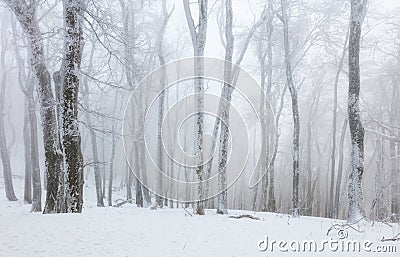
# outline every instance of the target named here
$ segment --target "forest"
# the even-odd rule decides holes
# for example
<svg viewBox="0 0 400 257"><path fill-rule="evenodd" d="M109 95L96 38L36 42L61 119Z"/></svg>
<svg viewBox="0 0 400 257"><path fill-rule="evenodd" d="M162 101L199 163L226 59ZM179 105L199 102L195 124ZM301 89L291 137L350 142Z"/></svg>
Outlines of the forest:
<svg viewBox="0 0 400 257"><path fill-rule="evenodd" d="M393 0L101 0L0 0L0 127L1 183L0 216L11 211L10 221L18 220L12 215L32 215L44 222L51 216L63 213L97 214L113 210L134 210L142 218L152 211L149 217L181 215L192 218L204 215L214 222L221 217L256 220L279 216L291 219L310 217L327 218L332 222L361 233L362 229L352 227L367 222L389 225L393 232L386 241L400 242L400 2ZM198 256L199 252L184 255L177 251L170 256ZM136 256L161 256L152 252L143 254L139 251ZM4 256L14 256L10 247ZM195 220L204 225L211 220ZM210 249L206 256L218 255Z"/></svg>

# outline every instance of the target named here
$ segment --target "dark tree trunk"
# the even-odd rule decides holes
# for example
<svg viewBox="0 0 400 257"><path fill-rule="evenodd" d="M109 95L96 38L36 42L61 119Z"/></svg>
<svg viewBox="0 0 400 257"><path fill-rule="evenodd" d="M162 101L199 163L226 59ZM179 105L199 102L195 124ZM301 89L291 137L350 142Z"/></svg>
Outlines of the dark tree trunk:
<svg viewBox="0 0 400 257"><path fill-rule="evenodd" d="M67 175L67 212L79 213L82 211L83 199L83 158L81 150L81 138L79 130L78 117L78 104L79 80L79 76L83 43L82 22L83 16L82 1L78 0L63 0L64 11L65 33L64 66L62 70L63 74L63 97L62 101L63 111L63 144L65 156L65 164Z"/></svg>

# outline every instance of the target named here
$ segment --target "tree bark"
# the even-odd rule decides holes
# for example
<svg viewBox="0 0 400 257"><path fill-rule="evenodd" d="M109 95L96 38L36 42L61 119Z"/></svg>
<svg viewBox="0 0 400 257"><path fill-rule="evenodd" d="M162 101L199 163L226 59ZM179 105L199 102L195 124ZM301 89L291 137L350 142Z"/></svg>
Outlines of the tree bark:
<svg viewBox="0 0 400 257"><path fill-rule="evenodd" d="M351 167L349 175L348 192L348 203L349 201L348 218L348 222L355 222L366 216L365 215L363 205L362 180L364 169L364 129L361 122L360 108L359 104L360 84L360 65L359 61L360 53L360 47L361 27L363 19L366 0L352 0L351 3L350 28L349 47L349 79L348 102L348 109L349 125L351 137Z"/></svg>
<svg viewBox="0 0 400 257"><path fill-rule="evenodd" d="M67 212L78 213L82 212L83 198L83 158L81 150L81 136L79 131L78 116L78 106L79 78L83 41L82 23L83 15L83 4L81 0L63 0L64 13L65 31L64 66L62 70L63 74L63 97L62 101L63 111L63 144L65 156L65 164L67 175Z"/></svg>

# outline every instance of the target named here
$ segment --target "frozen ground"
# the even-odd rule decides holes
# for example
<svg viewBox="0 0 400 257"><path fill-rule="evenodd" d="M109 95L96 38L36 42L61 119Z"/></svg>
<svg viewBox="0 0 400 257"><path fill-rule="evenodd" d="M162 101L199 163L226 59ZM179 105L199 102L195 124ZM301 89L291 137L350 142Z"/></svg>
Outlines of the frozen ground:
<svg viewBox="0 0 400 257"><path fill-rule="evenodd" d="M399 256L400 242L381 242L382 237L390 238L399 233L399 225L364 222L359 228L364 231L360 233L350 228L343 231L341 235L348 233L348 237L342 241L357 240L362 244L368 240L372 241L369 250L388 250L389 245L396 247L397 253L367 253L362 249L358 252L341 252L339 244L339 252L334 252L329 249L329 243L321 253L303 252L294 254L289 244L295 248L300 244L301 249L305 240L315 240L320 250L324 240L338 240L337 229L332 229L328 237L326 233L333 224L342 224L343 221L307 217L291 218L287 215L267 213L254 213L247 211L229 211L229 215L250 214L261 219L255 220L246 218L233 219L226 216L216 215L214 210L208 210L205 216L191 216L182 209L165 209L154 210L137 208L132 205L125 205L120 208L111 207L96 208L90 199L86 200L84 212L80 214L46 215L29 213L30 208L21 201L11 202L6 201L4 192L3 179L0 178L0 257L27 256L145 256L183 256L187 257L210 256L247 256L251 257L266 256ZM273 240L286 240L288 245L282 247L290 252L280 252L277 242L272 253L270 248L263 252L258 249L258 243L268 235L269 243ZM14 178L16 193L22 200L22 178ZM116 195L124 193L116 191Z"/></svg>

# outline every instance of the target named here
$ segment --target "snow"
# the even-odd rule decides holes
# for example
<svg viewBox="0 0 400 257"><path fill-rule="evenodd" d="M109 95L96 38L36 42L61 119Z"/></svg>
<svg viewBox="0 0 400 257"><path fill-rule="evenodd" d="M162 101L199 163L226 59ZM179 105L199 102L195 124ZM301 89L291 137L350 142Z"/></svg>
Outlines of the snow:
<svg viewBox="0 0 400 257"><path fill-rule="evenodd" d="M82 214L45 215L38 213L29 213L30 206L20 200L16 202L8 202L5 197L3 182L0 186L0 251L0 257L19 256L174 256L252 256L288 256L288 253L275 251L271 254L268 250L264 253L258 249L259 242L267 236L269 240L285 240L289 242L293 240L314 240L319 243L330 238L337 239L337 232L334 228L327 237L327 231L334 224L341 224L345 222L321 218L305 217L293 218L285 214L262 213L255 213L248 211L229 210L230 215L248 214L261 218L256 220L246 218L233 219L225 215L217 215L214 210L206 210L206 215L202 216L195 215L191 216L183 209L171 209L167 208L155 210L144 208L137 208L133 205L127 204L119 208L111 207L97 208L94 184L85 185L85 199L84 210ZM400 242L379 242L382 237L389 238L394 237L399 231L399 224L389 224L362 222L360 229L365 231L360 233L352 229L347 229L348 239L356 239L361 241L370 240L376 245L395 245L400 252ZM311 255L332 256L364 256L373 255L362 252L336 253L327 250L320 253L311 253ZM17 196L22 199L23 179L19 177L13 177ZM114 199L123 198L123 191L115 190ZM398 256L398 253L386 253L378 256ZM294 256L308 256L309 254L302 252ZM294 255L289 252L289 256Z"/></svg>

